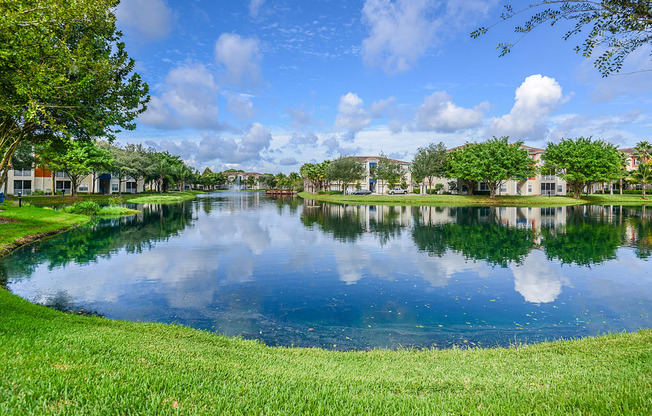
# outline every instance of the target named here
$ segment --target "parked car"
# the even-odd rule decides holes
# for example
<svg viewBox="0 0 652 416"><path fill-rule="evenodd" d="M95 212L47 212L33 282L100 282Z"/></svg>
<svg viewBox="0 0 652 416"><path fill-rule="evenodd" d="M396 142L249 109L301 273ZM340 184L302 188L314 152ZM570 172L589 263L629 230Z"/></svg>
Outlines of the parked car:
<svg viewBox="0 0 652 416"><path fill-rule="evenodd" d="M348 193L351 195L368 195L372 193L370 190L364 189L357 189L350 192Z"/></svg>
<svg viewBox="0 0 652 416"><path fill-rule="evenodd" d="M388 192L390 195L403 194L408 194L408 190L407 189L403 189L399 187L395 187L395 188L389 190Z"/></svg>

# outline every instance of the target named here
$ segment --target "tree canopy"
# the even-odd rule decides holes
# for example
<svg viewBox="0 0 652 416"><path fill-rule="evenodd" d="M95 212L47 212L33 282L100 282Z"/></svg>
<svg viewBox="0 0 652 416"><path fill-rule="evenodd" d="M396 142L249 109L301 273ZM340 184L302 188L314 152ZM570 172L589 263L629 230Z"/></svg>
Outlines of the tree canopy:
<svg viewBox="0 0 652 416"><path fill-rule="evenodd" d="M497 189L509 179L523 180L534 175L535 171L534 163L530 158L527 150L522 147L523 142L508 143L508 137L495 138L479 143L468 143L464 146L454 150L450 153L449 170L449 175L464 181L471 192L473 183L484 182L489 189L491 198L495 197Z"/></svg>
<svg viewBox="0 0 652 416"><path fill-rule="evenodd" d="M606 77L621 70L623 63L629 54L639 48L652 43L652 2L648 0L547 0L536 2L516 11L511 5L506 5L499 22L489 27L481 27L471 33L472 38L476 38L488 32L490 28L503 21L532 12L531 16L521 25L515 27L515 32L520 34L514 42L505 42L498 45L501 57L507 54L527 33L544 24L554 25L563 20L574 22L574 26L564 34L565 40L581 33L586 33L583 43L575 47L575 51L588 58L598 51L599 55L594 62L594 66Z"/></svg>
<svg viewBox="0 0 652 416"><path fill-rule="evenodd" d="M398 162L387 157L381 152L378 163L375 169L374 176L378 179L384 182L392 189L397 184L404 180L406 172L403 168L401 163Z"/></svg>
<svg viewBox="0 0 652 416"><path fill-rule="evenodd" d="M619 153L615 146L601 140L593 140L589 138L580 137L575 139L563 139L558 143L548 143L545 154L543 156L545 163L545 169L554 170L558 176L565 180L572 190L574 198L580 198L583 189L590 184L598 182L608 182L618 179L621 174L621 165Z"/></svg>
<svg viewBox="0 0 652 416"><path fill-rule="evenodd" d="M81 0L72 2L60 0L0 1L0 139L0 172L6 169L15 150L22 141L45 142L58 138L73 137L78 140L89 141L96 137L112 138L120 129L134 129L136 116L144 111L148 99L148 87L134 71L134 62L127 54L124 43L120 42L121 33L116 29L114 12L117 0Z"/></svg>
<svg viewBox="0 0 652 416"><path fill-rule="evenodd" d="M437 144L431 143L428 147L418 148L411 165L412 180L419 184L427 179L429 183L429 187L432 188L432 182L434 178L439 178L446 177L447 171L446 159L447 157L446 147L443 142Z"/></svg>
<svg viewBox="0 0 652 416"><path fill-rule="evenodd" d="M341 157L329 163L328 168L327 167L326 177L328 181L339 181L345 193L348 185L362 179L366 173L365 166L353 157Z"/></svg>

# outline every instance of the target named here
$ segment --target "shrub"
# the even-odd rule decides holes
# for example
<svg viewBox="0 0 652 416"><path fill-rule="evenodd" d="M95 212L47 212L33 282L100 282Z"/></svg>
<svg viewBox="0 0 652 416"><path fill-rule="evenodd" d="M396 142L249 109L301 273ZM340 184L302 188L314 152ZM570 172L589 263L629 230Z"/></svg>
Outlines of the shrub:
<svg viewBox="0 0 652 416"><path fill-rule="evenodd" d="M328 190L328 195L341 195L342 193L342 191L340 191L330 190L329 192Z"/></svg>
<svg viewBox="0 0 652 416"><path fill-rule="evenodd" d="M435 183L434 190L436 194L437 192L437 194L444 189L444 185L440 183L436 184Z"/></svg>
<svg viewBox="0 0 652 416"><path fill-rule="evenodd" d="M416 188L411 191L415 194L420 194L420 189Z"/></svg>
<svg viewBox="0 0 652 416"><path fill-rule="evenodd" d="M72 205L64 208L63 211L68 213L88 215L98 215L100 211L100 205L93 201L85 201L83 202L79 202Z"/></svg>
<svg viewBox="0 0 652 416"><path fill-rule="evenodd" d="M34 196L44 196L45 194L45 192L41 190L34 190L31 195Z"/></svg>

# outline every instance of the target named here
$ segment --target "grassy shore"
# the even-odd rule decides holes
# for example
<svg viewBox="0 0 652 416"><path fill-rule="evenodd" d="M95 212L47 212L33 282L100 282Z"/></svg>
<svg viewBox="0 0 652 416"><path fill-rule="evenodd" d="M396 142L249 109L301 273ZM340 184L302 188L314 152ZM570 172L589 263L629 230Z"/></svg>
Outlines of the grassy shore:
<svg viewBox="0 0 652 416"><path fill-rule="evenodd" d="M26 206L19 208L6 202L3 207L5 211L0 211L0 256L4 255L15 248L36 240L59 233L73 227L85 224L91 221L90 217L83 215L69 214L47 209Z"/></svg>
<svg viewBox="0 0 652 416"><path fill-rule="evenodd" d="M176 203L188 200L192 200L199 194L204 192L196 191L185 191L187 192L172 193L136 196L127 200L128 202L133 203L165 204Z"/></svg>
<svg viewBox="0 0 652 416"><path fill-rule="evenodd" d="M5 291L0 292L0 414L313 414L346 415L350 414L415 415L450 414L601 414L605 415L632 414L649 415L652 411L652 330L504 349L444 350L379 350L368 352L342 352L313 349L267 347L256 342L220 336L184 327L108 320L103 318L68 315L29 303Z"/></svg>
<svg viewBox="0 0 652 416"><path fill-rule="evenodd" d="M370 195L366 196L344 195L320 195L303 192L298 195L303 198L334 203L409 206L421 205L440 206L514 206L535 207L581 205L585 204L608 205L618 205L639 206L652 204L652 199L644 199L639 195L608 195L596 194L576 199L565 196L498 196L492 199L488 196L448 195L422 195L418 194L398 195Z"/></svg>

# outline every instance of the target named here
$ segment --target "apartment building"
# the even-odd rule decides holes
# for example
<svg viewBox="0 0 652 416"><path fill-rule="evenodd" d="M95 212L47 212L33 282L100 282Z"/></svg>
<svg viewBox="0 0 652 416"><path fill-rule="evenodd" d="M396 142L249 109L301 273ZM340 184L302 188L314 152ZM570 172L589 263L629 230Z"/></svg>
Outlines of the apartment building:
<svg viewBox="0 0 652 416"><path fill-rule="evenodd" d="M68 176L63 172L51 172L47 170L38 168L27 170L9 170L7 180L3 187L6 194L18 195L19 193L23 195L29 195L36 191L40 191L50 195L53 191L67 195L72 194L72 182ZM77 189L77 193L100 193L104 194L127 193L136 193L144 191L144 182L141 180L137 181L130 177L120 179L107 173L96 175L87 175L80 180Z"/></svg>

